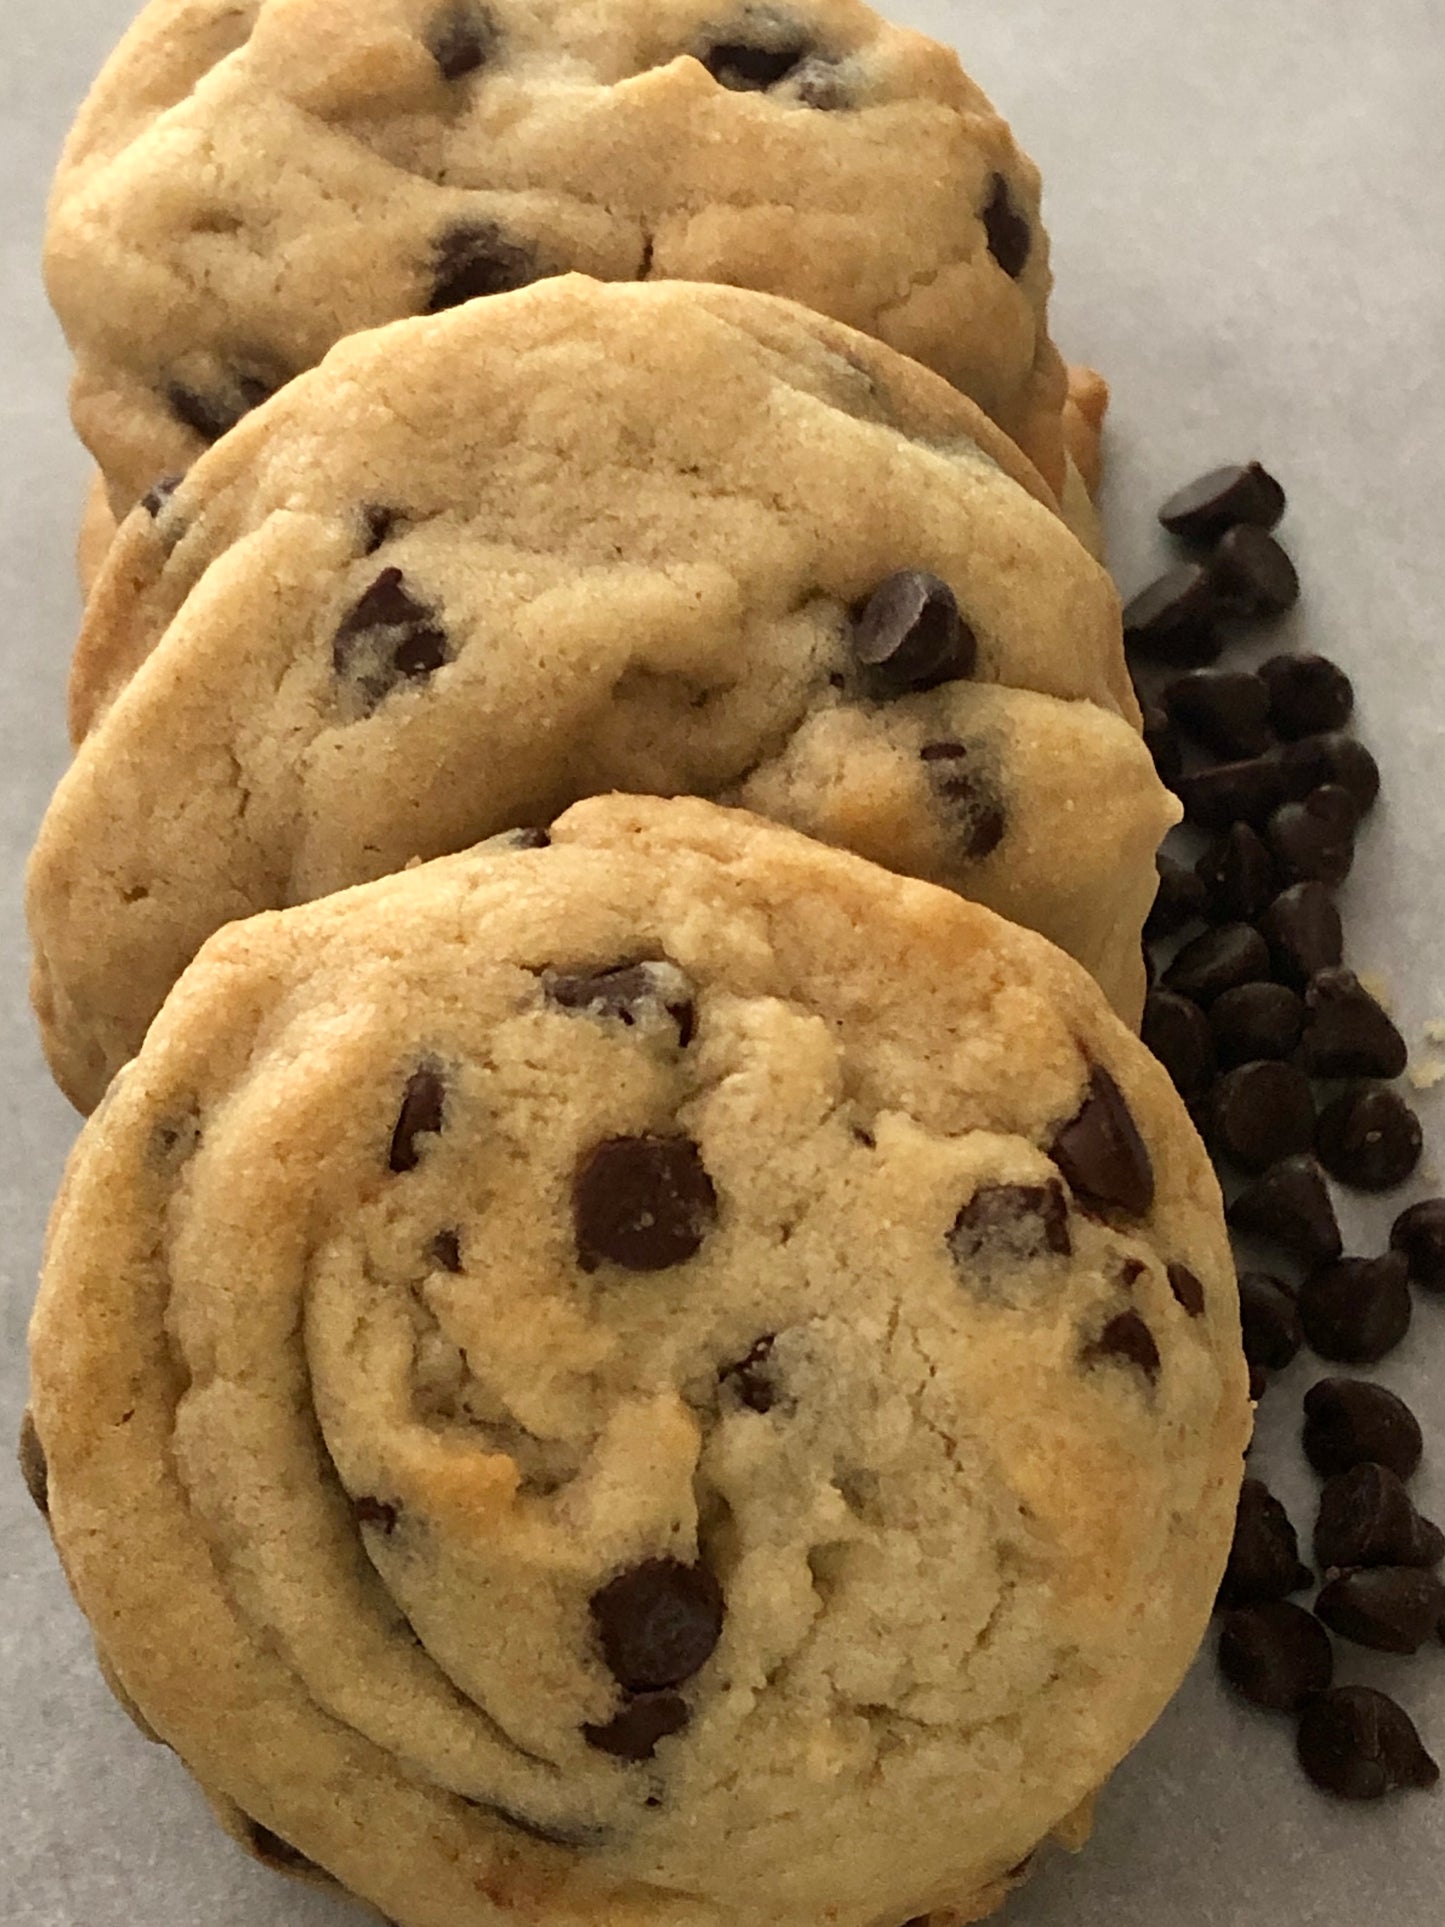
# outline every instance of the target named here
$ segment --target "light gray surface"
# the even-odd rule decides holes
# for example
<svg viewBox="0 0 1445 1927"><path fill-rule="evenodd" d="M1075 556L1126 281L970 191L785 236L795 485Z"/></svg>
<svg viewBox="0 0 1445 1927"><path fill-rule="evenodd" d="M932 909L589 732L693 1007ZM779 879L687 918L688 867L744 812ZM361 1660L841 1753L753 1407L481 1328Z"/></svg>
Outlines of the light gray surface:
<svg viewBox="0 0 1445 1927"><path fill-rule="evenodd" d="M1441 511L1445 487L1440 390L1445 368L1445 15L1441 0L1213 0L1007 0L914 0L893 10L954 42L1044 168L1059 284L1055 331L1068 354L1096 359L1115 382L1109 505L1115 564L1129 588L1163 555L1150 510L1167 489L1215 460L1262 453L1290 485L1288 537L1306 576L1307 604L1287 635L1338 655L1358 676L1364 732L1382 753L1389 787L1346 895L1353 960L1386 979L1413 1045L1426 1018L1445 1015L1440 767L1445 717ZM4 1288L3 1433L12 1437L22 1403L23 1339L46 1210L75 1121L46 1080L27 1016L19 880L26 845L65 755L61 691L76 614L71 542L87 467L64 422L66 356L44 306L36 268L44 190L60 139L90 77L132 14L131 0L2 0L0 39L4 379L0 381L0 570L10 666L0 721L3 970L0 974L0 1257ZM1228 1927L1262 1918L1277 1927L1438 1927L1445 1895L1445 1800L1411 1797L1381 1811L1325 1804L1295 1774L1287 1726L1225 1702L1206 1664L1104 1798L1094 1847L1079 1861L1054 1856L1007 1914L1017 1927ZM256 1870L214 1830L175 1760L138 1738L102 1688L46 1539L15 1478L0 1478L4 1597L0 1612L0 1923L23 1927L336 1927L367 1917ZM1420 1482L1424 1502L1445 1513L1445 1307L1421 1303L1410 1342L1383 1375L1414 1400L1434 1443ZM1309 1484L1292 1437L1307 1361L1271 1392L1256 1457L1307 1525ZM1345 1677L1397 1684L1437 1751L1445 1754L1445 1651L1405 1663L1346 1656ZM1388 1211L1360 1214L1358 1239L1378 1238ZM1445 1105L1425 1101L1426 1127L1440 1143Z"/></svg>

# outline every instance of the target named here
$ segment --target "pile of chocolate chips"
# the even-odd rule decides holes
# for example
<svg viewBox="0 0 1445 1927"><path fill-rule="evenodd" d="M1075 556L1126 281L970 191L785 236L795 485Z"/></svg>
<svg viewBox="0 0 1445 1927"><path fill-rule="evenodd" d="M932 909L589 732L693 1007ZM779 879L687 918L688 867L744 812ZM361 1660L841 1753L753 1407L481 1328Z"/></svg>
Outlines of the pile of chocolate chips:
<svg viewBox="0 0 1445 1927"><path fill-rule="evenodd" d="M1380 791L1376 760L1349 730L1355 701L1351 681L1335 662L1311 653L1276 653L1254 670L1217 666L1227 642L1295 606L1300 581L1273 532L1286 510L1284 489L1258 462L1211 472L1167 501L1159 520L1194 553L1136 596L1125 611L1125 636L1159 776L1182 800L1186 822L1159 859L1160 889L1145 931L1150 983L1142 1036L1173 1078L1217 1164L1235 1234L1269 1251L1270 1269L1240 1272L1243 1341L1256 1400L1305 1346L1332 1364L1369 1367L1394 1350L1410 1329L1414 1288L1445 1294L1445 1197L1413 1203L1396 1217L1386 1252L1346 1256L1328 1180L1366 1193L1392 1191L1413 1175L1423 1148L1419 1120L1397 1086L1408 1060L1406 1042L1379 1002L1348 967L1336 891L1352 869L1357 831ZM1312 1544L1320 1588L1310 1611L1291 1598L1317 1585L1284 1507L1260 1479L1246 1479L1220 1597L1219 1665L1229 1683L1256 1705L1296 1716L1298 1760L1315 1785L1352 1800L1435 1784L1440 1774L1403 1707L1366 1685L1335 1685L1336 1639L1376 1651L1408 1655L1445 1638L1444 1534L1417 1513L1406 1487L1422 1456L1421 1428L1401 1399L1365 1378L1322 1377L1304 1397L1303 1450L1325 1482Z"/></svg>

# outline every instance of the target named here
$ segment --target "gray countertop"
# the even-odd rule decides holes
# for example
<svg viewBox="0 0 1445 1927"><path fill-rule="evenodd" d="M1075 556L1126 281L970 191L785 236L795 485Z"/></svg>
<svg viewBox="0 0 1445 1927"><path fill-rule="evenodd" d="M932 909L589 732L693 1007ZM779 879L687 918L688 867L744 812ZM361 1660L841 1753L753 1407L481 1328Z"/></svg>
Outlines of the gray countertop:
<svg viewBox="0 0 1445 1927"><path fill-rule="evenodd" d="M1286 480L1292 505L1285 532L1306 580L1305 602L1283 637L1337 655L1357 677L1361 729L1380 754L1388 785L1345 896L1351 960L1384 981L1412 1047L1445 1008L1440 764L1445 741L1440 505L1445 499L1445 115L1445 15L1441 0L1214 0L1009 1L907 0L892 11L954 43L1044 169L1058 280L1054 330L1066 353L1102 366L1115 384L1107 506L1116 572L1129 590L1163 558L1151 509L1170 488L1216 461L1261 454ZM4 0L0 13L0 153L7 190L0 226L0 285L7 373L0 385L0 569L10 667L0 711L0 1108L0 1280L3 1284L0 1432L12 1438L23 1402L23 1343L46 1213L76 1121L46 1078L27 1013L20 881L26 847L66 755L61 692L78 609L71 549L88 466L65 420L66 353L44 303L37 267L45 189L61 138L90 78L133 13L132 0ZM1053 1855L1007 1914L1014 1927L1218 1927L1264 1919L1279 1927L1436 1927L1442 1915L1445 1794L1359 1810L1330 1805L1298 1777L1287 1726L1225 1700L1207 1659L1102 1800L1095 1843L1080 1860ZM334 1927L368 1917L255 1868L216 1831L174 1758L140 1739L99 1683L86 1634L18 1479L2 1477L0 1918L11 1927ZM1420 1303L1411 1339L1380 1374L1415 1403L1431 1440L1418 1494L1427 1510L1445 1510L1445 1307ZM1256 1461L1308 1528L1311 1484L1297 1449L1298 1398L1313 1369L1300 1360L1266 1400ZM1343 1676L1396 1690L1445 1756L1445 1649L1407 1662L1344 1651ZM1433 1164L1413 1190L1440 1185L1445 1104L1422 1099ZM1382 1205L1350 1220L1355 1248L1371 1249L1394 1207Z"/></svg>

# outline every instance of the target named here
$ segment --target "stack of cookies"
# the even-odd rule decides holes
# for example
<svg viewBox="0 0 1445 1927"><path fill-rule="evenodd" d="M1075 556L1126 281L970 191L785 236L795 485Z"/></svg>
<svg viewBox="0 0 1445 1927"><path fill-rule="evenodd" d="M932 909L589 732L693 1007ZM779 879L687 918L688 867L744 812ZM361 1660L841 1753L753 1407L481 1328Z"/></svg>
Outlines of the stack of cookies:
<svg viewBox="0 0 1445 1927"><path fill-rule="evenodd" d="M1230 1543L1248 1413L1233 1272L1214 1175L1167 1077L1135 1038L1156 845L1177 814L1144 746L1090 504L1103 386L1066 370L1047 334L1048 261L1035 172L951 53L844 0L724 10L693 0L151 0L81 114L55 189L49 285L76 352L75 419L102 472L82 547L91 592L70 681L75 760L44 823L30 873L35 1002L56 1079L90 1119L57 1204L33 1336L33 1406L21 1453L117 1696L193 1770L229 1831L277 1868L355 1892L404 1927L491 1927L508 1919L633 1927L958 1927L995 1907L1043 1837L1083 1838L1090 1797L1172 1694L1202 1634Z"/></svg>

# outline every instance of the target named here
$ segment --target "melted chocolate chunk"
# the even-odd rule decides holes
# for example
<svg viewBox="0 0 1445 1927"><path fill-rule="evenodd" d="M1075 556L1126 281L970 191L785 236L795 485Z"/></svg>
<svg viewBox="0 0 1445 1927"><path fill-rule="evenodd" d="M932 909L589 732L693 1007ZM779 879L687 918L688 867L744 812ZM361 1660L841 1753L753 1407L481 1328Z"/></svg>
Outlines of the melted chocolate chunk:
<svg viewBox="0 0 1445 1927"><path fill-rule="evenodd" d="M1129 1310L1115 1316L1107 1323L1098 1337L1085 1348L1085 1360L1119 1359L1137 1368L1152 1382L1157 1381L1161 1367L1161 1360L1156 1341L1144 1318L1136 1310Z"/></svg>
<svg viewBox="0 0 1445 1927"><path fill-rule="evenodd" d="M624 963L602 971L544 972L542 982L549 1001L563 1009L614 1020L631 1029L665 1016L676 1033L678 1046L686 1049L695 1034L696 1012L689 985L683 973L668 960Z"/></svg>
<svg viewBox="0 0 1445 1927"><path fill-rule="evenodd" d="M1167 1268L1167 1278L1172 1292L1176 1300L1190 1317L1203 1317L1206 1307L1206 1297L1203 1283L1192 1270L1180 1263L1170 1263Z"/></svg>
<svg viewBox="0 0 1445 1927"><path fill-rule="evenodd" d="M366 505L361 512L363 536L363 555L368 557L376 553L395 533L400 519L396 511L382 505Z"/></svg>
<svg viewBox="0 0 1445 1927"><path fill-rule="evenodd" d="M1001 1184L982 1187L958 1214L947 1240L954 1260L966 1271L995 1262L1026 1264L1050 1255L1070 1256L1072 1249L1067 1200L1062 1185L1053 1181L1040 1185Z"/></svg>
<svg viewBox="0 0 1445 1927"><path fill-rule="evenodd" d="M989 197L981 216L990 253L997 264L1011 279L1018 280L1026 269L1032 250L1033 239L1031 225L1015 204L1008 182L1002 174L995 173L989 181Z"/></svg>
<svg viewBox="0 0 1445 1927"><path fill-rule="evenodd" d="M393 1534L400 1515L400 1507L396 1504L380 1500L372 1496L363 1496L352 1500L352 1513L357 1524L366 1527L372 1527L388 1538Z"/></svg>
<svg viewBox="0 0 1445 1927"><path fill-rule="evenodd" d="M701 63L719 84L732 91L766 91L788 78L808 57L810 49L802 40L789 40L770 46L742 41L727 41L711 44L699 56Z"/></svg>
<svg viewBox="0 0 1445 1927"><path fill-rule="evenodd" d="M977 642L973 632L963 620L952 588L939 578L920 570L903 570L883 580L853 614L849 643L856 662L867 672L872 689L881 697L900 695L971 677L977 663Z"/></svg>
<svg viewBox="0 0 1445 1927"><path fill-rule="evenodd" d="M187 383L177 380L169 382L165 399L176 418L208 443L217 442L253 410L271 398L276 391L275 386L254 376L238 376L225 391L201 391Z"/></svg>
<svg viewBox="0 0 1445 1927"><path fill-rule="evenodd" d="M632 1693L648 1693L678 1686L700 1671L715 1650L722 1631L725 1603L721 1589L708 1568L667 1557L649 1560L617 1576L592 1595L590 1610L605 1662L617 1682Z"/></svg>
<svg viewBox="0 0 1445 1927"><path fill-rule="evenodd" d="M448 639L433 611L410 594L401 570L392 566L379 575L340 624L333 642L333 667L338 675L352 678L370 708L374 706L403 681L424 681L448 661Z"/></svg>
<svg viewBox="0 0 1445 1927"><path fill-rule="evenodd" d="M32 1414L28 1407L22 1416L17 1455L21 1474L31 1499L42 1516L48 1519L49 1513L47 1460Z"/></svg>
<svg viewBox="0 0 1445 1927"><path fill-rule="evenodd" d="M427 37L426 44L442 75L447 81L456 81L480 69L494 55L498 37L497 25L490 15L479 6L459 0L439 16Z"/></svg>
<svg viewBox="0 0 1445 1927"><path fill-rule="evenodd" d="M613 1138L596 1146L579 1164L573 1187L574 1227L579 1266L587 1272L609 1262L634 1273L650 1273L681 1264L694 1257L717 1218L717 1198L697 1144L686 1136L642 1136Z"/></svg>
<svg viewBox="0 0 1445 1927"><path fill-rule="evenodd" d="M773 1356L776 1340L775 1335L765 1335L756 1342L743 1359L720 1370L718 1376L720 1384L731 1387L742 1404L756 1413L765 1415L773 1410L778 1400L778 1391L774 1375Z"/></svg>
<svg viewBox="0 0 1445 1927"><path fill-rule="evenodd" d="M160 478L141 499L141 506L152 519L158 519L185 478L183 473Z"/></svg>
<svg viewBox="0 0 1445 1927"><path fill-rule="evenodd" d="M459 1233L455 1230L449 1229L438 1232L432 1242L431 1251L433 1261L449 1272L459 1275L463 1269Z"/></svg>
<svg viewBox="0 0 1445 1927"><path fill-rule="evenodd" d="M937 792L963 826L962 855L969 861L982 861L996 850L1007 832L1007 812L991 781L982 771L969 767L969 749L959 742L945 741L926 744L920 749L920 758L928 769Z"/></svg>
<svg viewBox="0 0 1445 1927"><path fill-rule="evenodd" d="M1101 1066L1091 1068L1089 1091L1079 1112L1057 1134L1050 1153L1076 1195L1092 1203L1143 1218L1153 1208L1154 1180L1150 1156L1118 1084Z"/></svg>
<svg viewBox="0 0 1445 1927"><path fill-rule="evenodd" d="M406 1086L390 1149L389 1168L395 1174L409 1173L417 1168L423 1151L416 1141L419 1136L439 1133L443 1128L446 1088L443 1079L435 1069L424 1066L413 1073Z"/></svg>
<svg viewBox="0 0 1445 1927"><path fill-rule="evenodd" d="M657 1742L684 1729L690 1719L685 1701L675 1692L658 1692L637 1696L606 1725L585 1724L582 1730L587 1743L595 1749L630 1762L642 1762L653 1759Z"/></svg>
<svg viewBox="0 0 1445 1927"><path fill-rule="evenodd" d="M437 243L432 268L432 283L426 311L434 315L475 299L517 290L547 276L552 270L542 268L531 250L510 238L494 223L482 223L456 227L443 235Z"/></svg>

